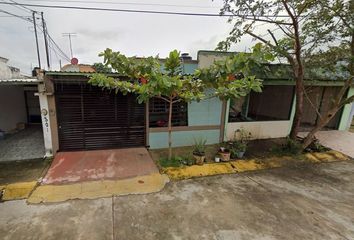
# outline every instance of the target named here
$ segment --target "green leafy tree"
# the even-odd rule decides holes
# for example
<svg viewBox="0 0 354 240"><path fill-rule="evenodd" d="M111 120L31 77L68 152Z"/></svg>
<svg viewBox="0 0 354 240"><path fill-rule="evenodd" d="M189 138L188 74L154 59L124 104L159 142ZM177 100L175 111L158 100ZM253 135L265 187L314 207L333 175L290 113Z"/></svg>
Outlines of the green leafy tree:
<svg viewBox="0 0 354 240"><path fill-rule="evenodd" d="M226 40L218 43L218 49L227 50L231 45L240 41L241 37L247 35L264 44L269 52L273 53L281 62L287 61L291 65L293 75L296 85L296 109L293 123L290 134L291 139L296 139L299 129L303 113L303 106L305 89L304 86L304 77L305 69L312 58L319 58L322 49L328 49L332 45L336 45L338 42L347 41L353 28L353 0L348 1L340 0L331 0L327 1L323 0L276 0L272 1L264 0L225 0L220 14L233 14L228 21L235 25ZM309 144L308 141L304 141L303 146L305 148ZM262 29L267 29L267 34L261 33ZM341 91L341 99L346 92Z"/></svg>
<svg viewBox="0 0 354 240"><path fill-rule="evenodd" d="M350 87L354 85L354 0L347 1L341 0L318 0L312 11L312 17L308 19L304 27L304 34L311 34L315 32L318 37L314 43L314 48L310 54L306 55L304 59L305 65L311 68L318 68L319 67L327 73L345 80L343 85L335 97L330 100L330 107L323 113L317 112L319 121L317 121L313 129L308 133L303 142L303 147L306 148L313 140L316 133L325 126L326 126L339 110L347 104L354 102L354 96L347 96L347 92Z"/></svg>
<svg viewBox="0 0 354 240"><path fill-rule="evenodd" d="M112 72L112 68L109 67L102 63L95 63L93 64L93 68L94 68L96 72L101 73L110 73Z"/></svg>
<svg viewBox="0 0 354 240"><path fill-rule="evenodd" d="M229 58L223 61L219 61L209 68L198 70L193 75L184 75L181 73L182 67L182 63L180 59L180 53L176 50L170 52L168 57L164 63L164 67L162 70L160 61L156 58L152 57L145 58L127 57L119 52L114 52L109 48L99 55L104 57L104 63L109 66L122 76L118 78L109 77L103 74L93 74L89 82L93 85L112 90L126 94L130 93L137 94L137 99L140 103L146 102L151 98L159 98L169 103L168 132L169 160L172 156L172 118L173 104L182 101L188 102L195 101L199 101L207 98L216 97L223 99L236 98L247 95L251 90L259 92L261 89L261 80L257 79L251 74L251 70L267 60L270 56L263 56L261 44L254 48L253 54L243 54ZM243 74L238 77L241 72Z"/></svg>

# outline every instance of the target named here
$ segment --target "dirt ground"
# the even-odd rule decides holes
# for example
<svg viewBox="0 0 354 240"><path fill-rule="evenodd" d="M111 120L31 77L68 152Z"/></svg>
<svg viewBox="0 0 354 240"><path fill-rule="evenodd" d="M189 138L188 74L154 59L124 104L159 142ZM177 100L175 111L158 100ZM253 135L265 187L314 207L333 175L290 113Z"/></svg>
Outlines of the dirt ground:
<svg viewBox="0 0 354 240"><path fill-rule="evenodd" d="M271 156L275 154L273 150L274 148L279 146L285 143L286 139L284 138L276 138L274 139L265 139L253 140L249 142L247 150L244 156L245 159L256 158L263 158ZM193 150L193 146L187 147L179 147L173 148L173 155L185 158L193 158L192 154ZM206 162L214 162L215 155L219 149L219 144L214 144L212 145L207 145L205 150L206 154ZM168 149L150 149L149 151L154 161L157 163L163 158L167 158L168 154Z"/></svg>
<svg viewBox="0 0 354 240"><path fill-rule="evenodd" d="M24 200L0 203L0 239L14 239L87 239L161 240L182 239L242 240L255 239L264 240L343 239L354 239L354 161L349 161L303 166L304 167L283 168L240 174L224 175L194 179L169 183L161 192L143 195L133 195L92 200L73 200L58 204L27 205Z"/></svg>
<svg viewBox="0 0 354 240"><path fill-rule="evenodd" d="M25 160L18 161L0 162L0 185L19 182L24 182L35 181L44 175L51 161L52 160L45 160L41 159Z"/></svg>

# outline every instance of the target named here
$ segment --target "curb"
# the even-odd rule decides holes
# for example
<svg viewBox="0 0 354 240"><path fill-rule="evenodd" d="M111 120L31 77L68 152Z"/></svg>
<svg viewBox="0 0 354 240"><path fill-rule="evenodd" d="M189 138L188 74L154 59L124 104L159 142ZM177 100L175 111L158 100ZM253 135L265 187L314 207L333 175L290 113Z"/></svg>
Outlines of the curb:
<svg viewBox="0 0 354 240"><path fill-rule="evenodd" d="M342 161L350 160L349 157L337 151L332 150L327 152L319 153L308 153L301 155L305 158L298 161L297 157L292 156L272 157L261 159L257 159L239 160L227 162L219 163L209 163L202 165L198 165L179 167L173 167L163 168L162 172L168 175L171 180L180 180L193 178L200 177L244 172L276 168L283 167L296 163L310 163L308 164Z"/></svg>
<svg viewBox="0 0 354 240"><path fill-rule="evenodd" d="M141 176L127 179L115 180L88 181L80 183L76 183L59 185L40 185L34 190L27 200L27 203L33 204L44 203L54 203L74 199L94 199L104 197L118 196L134 194L143 194L157 192L164 188L165 184L169 182L167 175L162 175L159 173L149 175Z"/></svg>
<svg viewBox="0 0 354 240"><path fill-rule="evenodd" d="M1 200L3 201L16 200L24 199L28 198L33 190L36 186L37 185L37 181L32 181L28 182L23 182L8 184L0 186L0 191L2 192L2 196Z"/></svg>

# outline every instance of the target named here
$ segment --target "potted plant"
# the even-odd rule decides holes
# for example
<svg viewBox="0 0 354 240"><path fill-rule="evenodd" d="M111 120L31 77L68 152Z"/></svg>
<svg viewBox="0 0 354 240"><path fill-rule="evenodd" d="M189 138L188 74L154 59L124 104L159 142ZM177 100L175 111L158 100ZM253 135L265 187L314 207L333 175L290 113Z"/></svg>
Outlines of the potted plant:
<svg viewBox="0 0 354 240"><path fill-rule="evenodd" d="M193 156L197 165L203 165L203 164L205 160L205 147L207 140L205 139L198 139L200 140L195 140L195 143L193 152Z"/></svg>
<svg viewBox="0 0 354 240"><path fill-rule="evenodd" d="M232 153L233 157L242 158L243 158L244 155L247 149L248 143L250 140L252 136L250 132L248 132L243 128L241 126L241 128L235 131L234 138L232 145Z"/></svg>
<svg viewBox="0 0 354 240"><path fill-rule="evenodd" d="M243 158L244 155L246 151L247 147L247 143L241 142L239 142L237 148L237 152L236 154L238 158Z"/></svg>
<svg viewBox="0 0 354 240"><path fill-rule="evenodd" d="M230 161L230 147L228 142L223 142L225 143L222 143L219 149L218 154L220 156L220 160L225 162Z"/></svg>

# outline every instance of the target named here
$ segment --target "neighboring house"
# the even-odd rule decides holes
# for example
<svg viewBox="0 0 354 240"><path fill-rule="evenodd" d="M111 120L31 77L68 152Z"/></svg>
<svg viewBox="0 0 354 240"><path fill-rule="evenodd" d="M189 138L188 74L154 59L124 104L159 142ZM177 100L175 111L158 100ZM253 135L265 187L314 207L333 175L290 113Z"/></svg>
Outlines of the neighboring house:
<svg viewBox="0 0 354 240"><path fill-rule="evenodd" d="M166 103L154 98L145 104L138 104L133 94L124 95L92 86L87 83L91 72L70 71L46 71L43 76L44 84L39 94L45 98L46 102L41 109L48 116L46 124L47 128L44 132L50 134L48 144L54 152L58 151L83 150L144 146L152 148L164 148L168 146L167 127L168 108ZM263 93L253 93L241 99L237 99L226 102L215 98L198 102L174 104L173 117L173 146L185 146L192 145L195 139L206 138L208 144L218 143L233 137L235 131L242 127L251 132L254 138L274 138L287 136L290 130L295 109L294 81L287 65L269 65L271 72L258 77L265 79ZM306 96L304 119L302 125L303 131L313 126L317 120L316 110L322 112L327 108L331 98L338 90L343 81L320 74L306 74ZM209 67L215 60L224 58L231 53L208 51L198 51L198 60L193 60L187 55L183 55L183 74L192 74L196 68ZM327 129L346 129L351 106L344 107L328 125ZM120 77L115 73L106 73L113 77ZM354 94L354 88L351 88L347 95Z"/></svg>
<svg viewBox="0 0 354 240"><path fill-rule="evenodd" d="M18 124L37 123L41 123L41 117L38 98L34 96L34 93L38 92L37 86L39 82L36 77L32 78L20 74L20 69L8 65L8 59L0 57L0 130L7 132L13 132L18 126Z"/></svg>
<svg viewBox="0 0 354 240"><path fill-rule="evenodd" d="M92 65L86 64L65 64L61 69L61 71L68 72L83 72L90 73L95 72L95 70Z"/></svg>
<svg viewBox="0 0 354 240"><path fill-rule="evenodd" d="M226 108L225 125L225 140L233 138L234 134L237 129L243 128L251 133L254 139L284 137L289 134L295 112L295 91L294 87L295 83L293 80L290 66L282 64L269 64L270 71L266 73L258 74L258 77L264 80L262 93L257 93L253 92L244 98L229 101ZM333 76L320 71L311 71L305 73L305 88L306 92L304 100L304 111L301 126L301 131L308 131L319 119L317 112L323 113L329 108L331 101L336 95L343 84L343 76ZM333 129L346 130L351 107L350 103L340 110L336 115L327 125L325 129ZM209 67L216 60L221 60L232 53L227 52L199 51L198 56L199 68ZM354 86L347 93L348 97L354 94Z"/></svg>

